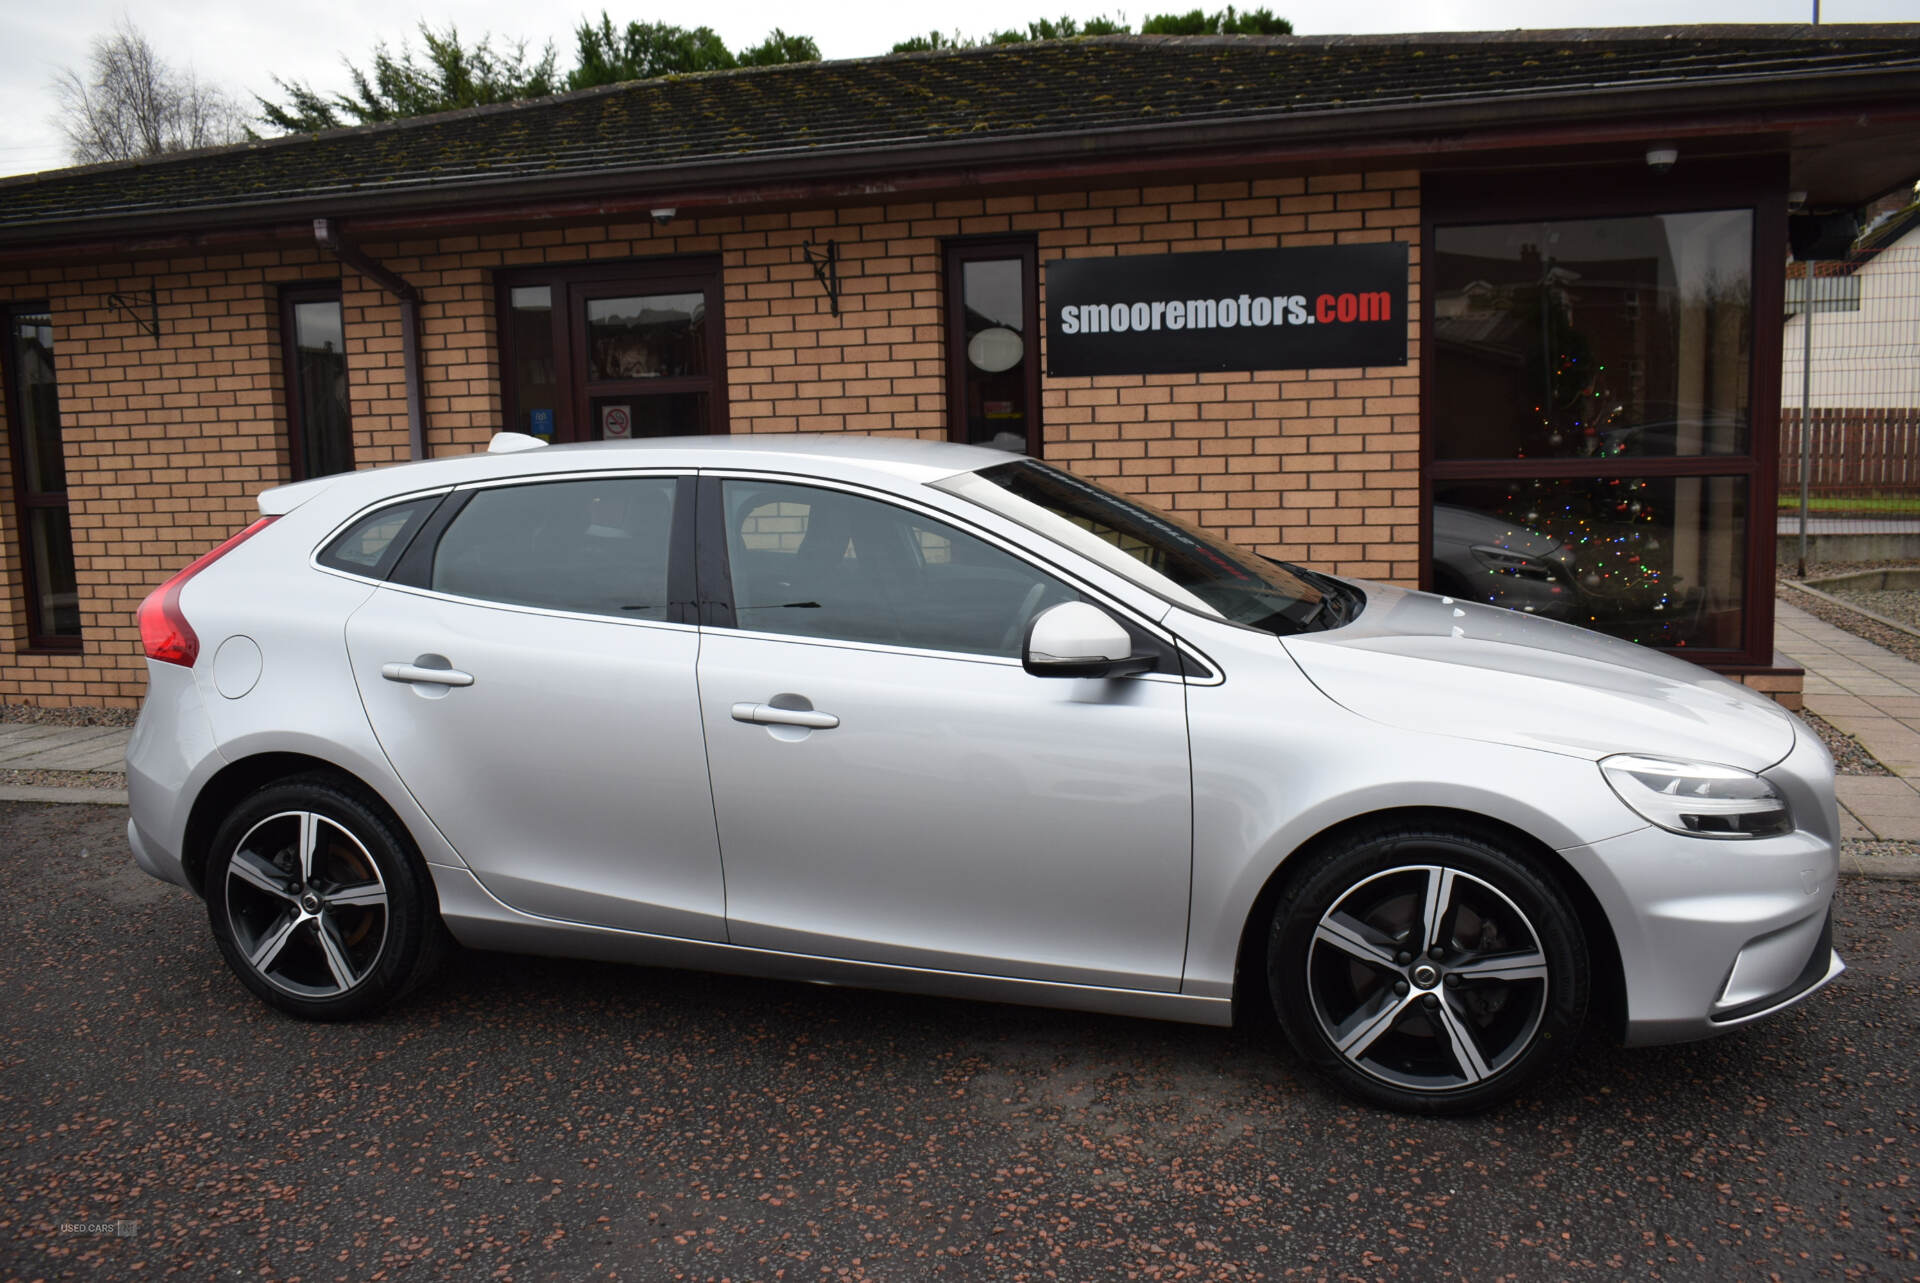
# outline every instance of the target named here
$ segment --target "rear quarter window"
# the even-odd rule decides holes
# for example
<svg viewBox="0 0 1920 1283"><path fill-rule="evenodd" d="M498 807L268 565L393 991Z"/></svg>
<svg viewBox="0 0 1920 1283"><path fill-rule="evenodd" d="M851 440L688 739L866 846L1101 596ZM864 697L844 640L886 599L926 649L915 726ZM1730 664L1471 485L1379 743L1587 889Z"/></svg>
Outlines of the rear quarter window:
<svg viewBox="0 0 1920 1283"><path fill-rule="evenodd" d="M436 495L407 501L379 509L358 519L326 545L317 558L320 565L353 574L383 579L404 550L407 543L441 499Z"/></svg>

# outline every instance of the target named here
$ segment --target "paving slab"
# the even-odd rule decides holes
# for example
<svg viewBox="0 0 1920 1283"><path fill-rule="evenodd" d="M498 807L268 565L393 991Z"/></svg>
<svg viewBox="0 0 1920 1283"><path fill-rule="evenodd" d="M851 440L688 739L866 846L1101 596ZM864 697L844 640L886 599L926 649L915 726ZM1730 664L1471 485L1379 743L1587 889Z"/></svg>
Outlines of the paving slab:
<svg viewBox="0 0 1920 1283"><path fill-rule="evenodd" d="M30 751L53 744L71 742L77 732L102 728L74 728L54 726L0 724L0 756Z"/></svg>
<svg viewBox="0 0 1920 1283"><path fill-rule="evenodd" d="M0 724L0 769L15 770L120 771L132 729L124 727L73 727L21 724Z"/></svg>
<svg viewBox="0 0 1920 1283"><path fill-rule="evenodd" d="M1837 778L1836 791L1842 803L1850 806L1866 802L1870 799L1896 799L1911 800L1920 799L1920 793L1911 781L1895 776L1842 775Z"/></svg>
<svg viewBox="0 0 1920 1283"><path fill-rule="evenodd" d="M1893 776L1840 776L1836 781L1842 838L1890 843L1920 843L1920 716L1914 716L1920 691L1920 665L1821 620L1782 600L1776 614L1776 649L1807 670L1803 690L1806 709L1853 737ZM1893 850L1843 852L1843 872L1883 878L1920 878L1920 855Z"/></svg>
<svg viewBox="0 0 1920 1283"><path fill-rule="evenodd" d="M1881 840L1911 842L1920 841L1920 814L1912 811L1881 813L1861 811L1855 813L1859 821L1877 838Z"/></svg>
<svg viewBox="0 0 1920 1283"><path fill-rule="evenodd" d="M90 770L119 769L118 764L124 757L130 732L117 728L87 728L101 733L36 743L13 752L0 752L0 769Z"/></svg>

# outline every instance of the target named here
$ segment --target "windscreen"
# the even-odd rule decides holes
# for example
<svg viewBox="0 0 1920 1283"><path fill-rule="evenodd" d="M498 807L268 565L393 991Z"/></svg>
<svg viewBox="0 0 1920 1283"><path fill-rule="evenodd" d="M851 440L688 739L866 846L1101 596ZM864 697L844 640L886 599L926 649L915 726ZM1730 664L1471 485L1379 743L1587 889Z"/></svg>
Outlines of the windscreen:
<svg viewBox="0 0 1920 1283"><path fill-rule="evenodd" d="M1324 593L1285 567L1208 534L1180 518L1038 461L1022 459L941 480L937 487L976 503L1066 546L1184 608L1279 634L1296 633L1314 625Z"/></svg>

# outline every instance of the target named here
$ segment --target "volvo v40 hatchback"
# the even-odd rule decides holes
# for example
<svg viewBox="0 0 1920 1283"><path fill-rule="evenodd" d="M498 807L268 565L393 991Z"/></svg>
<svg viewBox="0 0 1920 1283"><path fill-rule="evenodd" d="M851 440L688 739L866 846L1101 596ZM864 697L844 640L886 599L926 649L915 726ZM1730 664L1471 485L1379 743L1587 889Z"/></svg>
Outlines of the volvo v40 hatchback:
<svg viewBox="0 0 1920 1283"><path fill-rule="evenodd" d="M244 985L278 1009L317 1020L356 1017L385 1005L424 975L447 943L864 985L1217 1024L1268 1005L1301 1055L1351 1092L1404 1110L1464 1111L1505 1098L1558 1063L1591 1018L1633 1043L1701 1038L1758 1020L1803 999L1843 969L1829 942L1837 827L1830 760L1818 741L1770 701L1692 665L1558 622L1271 562L1063 470L990 450L848 436L669 440L544 448L503 435L487 453L331 477L264 492L258 521L157 589L139 612L151 685L129 752L130 840L141 868L203 896L219 950Z"/></svg>

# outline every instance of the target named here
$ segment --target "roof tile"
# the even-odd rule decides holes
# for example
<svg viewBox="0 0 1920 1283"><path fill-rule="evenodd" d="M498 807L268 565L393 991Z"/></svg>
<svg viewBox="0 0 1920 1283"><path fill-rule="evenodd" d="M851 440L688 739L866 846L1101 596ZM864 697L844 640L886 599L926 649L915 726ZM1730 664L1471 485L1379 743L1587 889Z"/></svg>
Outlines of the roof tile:
<svg viewBox="0 0 1920 1283"><path fill-rule="evenodd" d="M678 76L389 124L0 181L0 239L155 215L318 204L384 195L475 190L517 179L666 174L713 162L874 153L996 139L1068 136L1111 128L1261 121L1302 113L1529 97L1683 83L1830 76L1849 71L1913 70L1920 93L1920 24L1833 35L1828 28L1682 28L1414 37L1216 38L1110 37Z"/></svg>

